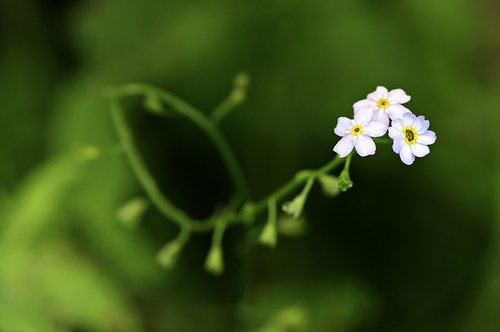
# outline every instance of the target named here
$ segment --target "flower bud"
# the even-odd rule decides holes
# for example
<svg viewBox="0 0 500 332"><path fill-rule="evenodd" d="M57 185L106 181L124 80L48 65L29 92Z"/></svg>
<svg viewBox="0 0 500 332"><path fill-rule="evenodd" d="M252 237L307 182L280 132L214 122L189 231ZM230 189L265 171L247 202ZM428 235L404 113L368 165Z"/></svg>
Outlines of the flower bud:
<svg viewBox="0 0 500 332"><path fill-rule="evenodd" d="M346 191L353 186L353 183L350 178L349 171L346 169L344 169L340 174L338 178L338 185L341 191L342 190L344 192Z"/></svg>
<svg viewBox="0 0 500 332"><path fill-rule="evenodd" d="M145 96L144 102L144 106L145 108L153 113L159 113L163 110L163 106L161 101L157 94L150 93Z"/></svg>
<svg viewBox="0 0 500 332"><path fill-rule="evenodd" d="M205 265L204 266L207 271L207 272L211 273L215 275L221 275L224 270L224 263L223 259L222 250L220 246L212 246L209 252L205 261Z"/></svg>
<svg viewBox="0 0 500 332"><path fill-rule="evenodd" d="M158 263L165 269L170 270L174 267L176 263L182 248L182 244L177 239L168 243L160 249L156 257Z"/></svg>
<svg viewBox="0 0 500 332"><path fill-rule="evenodd" d="M307 196L301 193L297 196L290 202L285 202L282 206L282 210L286 213L292 216L296 219L302 214L303 209L306 199Z"/></svg>
<svg viewBox="0 0 500 332"><path fill-rule="evenodd" d="M121 208L117 211L116 215L118 220L124 225L128 228L133 228L137 226L140 222L145 212L149 205L148 201L144 197L139 197L130 200L123 204Z"/></svg>
<svg viewBox="0 0 500 332"><path fill-rule="evenodd" d="M90 145L81 145L76 147L75 152L76 158L83 161L90 160L94 160L100 157L101 155L101 151L98 147Z"/></svg>
<svg viewBox="0 0 500 332"><path fill-rule="evenodd" d="M259 241L260 243L269 247L273 248L276 246L277 240L277 232L275 223L271 222L268 222L264 227L259 237Z"/></svg>
<svg viewBox="0 0 500 332"><path fill-rule="evenodd" d="M248 74L244 72L240 72L235 76L233 81L234 87L238 88L245 89L247 88L250 82L250 78Z"/></svg>
<svg viewBox="0 0 500 332"><path fill-rule="evenodd" d="M318 180L322 188L322 191L325 196L330 197L334 197L338 195L340 190L339 185L339 181L337 177L327 174L323 174L319 176Z"/></svg>
<svg viewBox="0 0 500 332"><path fill-rule="evenodd" d="M242 72L235 76L233 83L234 87L233 90L230 95L230 98L233 103L238 104L242 103L246 98L247 92L246 93L249 83L250 79L248 75L248 74Z"/></svg>

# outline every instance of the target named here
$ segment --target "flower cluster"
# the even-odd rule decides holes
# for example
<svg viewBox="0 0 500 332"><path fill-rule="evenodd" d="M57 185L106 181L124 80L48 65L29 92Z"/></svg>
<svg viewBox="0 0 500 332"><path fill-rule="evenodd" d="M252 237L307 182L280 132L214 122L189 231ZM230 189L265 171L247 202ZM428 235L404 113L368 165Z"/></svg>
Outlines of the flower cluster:
<svg viewBox="0 0 500 332"><path fill-rule="evenodd" d="M396 89L389 91L384 87L378 86L375 92L368 94L366 99L358 101L353 105L354 115L352 120L345 117L340 117L334 130L335 134L342 137L333 149L341 158L346 157L354 148L361 157L375 154L376 146L372 137L382 137L387 131L389 136L393 141L393 151L400 156L404 164L411 165L417 157L423 157L430 152L428 145L433 144L437 138L433 131L428 130L430 123L422 116L415 116L409 109L402 105L411 99L402 89Z"/></svg>

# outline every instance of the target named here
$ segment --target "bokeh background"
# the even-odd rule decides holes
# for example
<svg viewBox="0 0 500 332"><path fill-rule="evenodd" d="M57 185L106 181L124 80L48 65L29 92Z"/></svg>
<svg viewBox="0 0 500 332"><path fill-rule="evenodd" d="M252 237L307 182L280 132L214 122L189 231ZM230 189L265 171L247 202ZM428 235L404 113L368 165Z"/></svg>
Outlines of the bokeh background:
<svg viewBox="0 0 500 332"><path fill-rule="evenodd" d="M491 0L346 1L114 0L1 0L0 9L0 330L7 331L268 331L500 331L500 288L499 173L500 37L499 2ZM379 145L375 156L352 158L351 175L355 187L333 199L324 197L315 184L305 207L306 232L279 237L277 248L253 247L245 305L234 302L244 265L236 253L244 232L240 226L229 229L224 238L225 273L217 278L205 272L202 266L210 244L210 233L193 236L172 272L163 270L155 261L156 252L179 231L151 207L138 227L129 230L117 221L116 212L126 200L144 195L123 155L115 153L117 140L110 118L107 100L98 95L103 87L136 82L150 83L173 93L208 113L229 94L234 76L243 70L252 78L247 101L223 120L221 127L242 162L254 199L260 199L290 179L298 170L321 167L335 156L331 149L339 139L333 132L338 116L352 116L352 104L382 85L390 89L402 88L413 98L407 105L416 115L425 115L438 137L429 154L408 167L392 151L390 145ZM128 114L138 145L161 188L175 203L197 219L206 217L231 194L232 187L217 153L201 131L182 117L160 118L142 111L140 100L131 97ZM99 146L101 155L88 163L67 158L80 146ZM255 223L264 224L265 213Z"/></svg>

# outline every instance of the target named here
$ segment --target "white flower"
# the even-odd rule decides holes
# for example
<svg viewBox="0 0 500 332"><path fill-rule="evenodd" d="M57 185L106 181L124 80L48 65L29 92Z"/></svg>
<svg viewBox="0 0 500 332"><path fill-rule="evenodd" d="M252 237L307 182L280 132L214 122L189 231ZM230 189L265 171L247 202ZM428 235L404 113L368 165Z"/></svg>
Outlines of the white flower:
<svg viewBox="0 0 500 332"><path fill-rule="evenodd" d="M407 102L412 98L401 89L396 89L389 91L383 86L378 86L375 92L368 94L366 99L356 102L353 106L356 113L359 108L371 105L374 110L372 121L377 121L385 123L388 127L389 123L389 117L393 120L401 118L404 113L410 112L407 108L401 105Z"/></svg>
<svg viewBox="0 0 500 332"><path fill-rule="evenodd" d="M394 140L393 145L393 151L399 155L404 164L411 165L414 161L416 157L422 157L426 155L430 152L428 145L433 144L436 139L436 134L432 131L428 130L430 123L422 116L417 117L409 113L405 113L401 119L392 120L392 125L389 129L389 136Z"/></svg>
<svg viewBox="0 0 500 332"><path fill-rule="evenodd" d="M354 147L359 155L363 157L369 155L374 155L376 148L374 141L370 137L379 137L384 135L387 130L387 125L383 123L371 121L373 114L373 106L368 106L359 109L354 115L354 121L345 117L340 117L334 130L335 134L343 138L337 143L333 149L342 158L347 156L351 152Z"/></svg>

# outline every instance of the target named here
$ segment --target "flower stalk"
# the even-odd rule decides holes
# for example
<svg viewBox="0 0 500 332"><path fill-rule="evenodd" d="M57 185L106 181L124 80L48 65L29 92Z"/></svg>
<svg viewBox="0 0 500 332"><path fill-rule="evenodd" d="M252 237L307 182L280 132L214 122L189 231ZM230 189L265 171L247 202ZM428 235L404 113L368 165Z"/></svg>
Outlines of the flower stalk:
<svg viewBox="0 0 500 332"><path fill-rule="evenodd" d="M375 143L386 143L389 139L379 138L388 131L393 143L393 150L400 155L401 160L407 164L413 163L415 156L421 157L429 153L428 145L434 143L436 137L434 133L428 130L429 124L423 116L417 117L401 104L408 102L410 98L402 89L388 90L380 86L365 99L354 104L354 119L339 117L334 133L342 137L333 150L338 154L328 163L319 169L300 171L289 181L266 197L256 202L251 200L250 192L241 166L228 142L221 132L218 125L228 113L245 100L249 81L248 76L243 73L236 76L232 90L224 101L208 116L172 94L148 85L140 84L130 84L116 88L108 88L103 92L110 100L111 115L123 150L137 179L153 205L168 219L177 224L181 228L178 237L168 243L158 252L157 259L160 264L167 269L174 267L182 249L187 242L192 232L212 232L212 243L205 261L205 269L216 276L224 271L222 240L226 228L230 225L241 224L250 227L262 211L268 210L268 217L259 237L259 243L275 248L277 241L277 204L302 186L300 193L290 202L283 205L283 210L294 218L299 218L303 211L307 197L315 181L319 182L324 194L329 197L335 197L341 191L345 191L353 186L349 171L354 149L361 157L375 154L376 148ZM137 95L144 97L144 106L154 115L166 116L174 112L184 116L203 130L218 150L234 184L234 192L221 212L202 220L195 219L177 207L161 192L143 160L134 142L132 133L128 125L120 102L122 98ZM121 212L130 225L137 223L145 206L143 201L131 205ZM328 174L342 163L346 163L338 177ZM392 127L388 124L392 119Z"/></svg>

